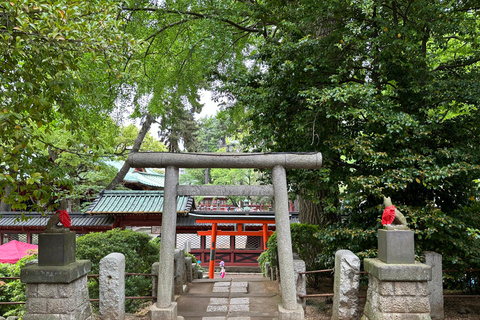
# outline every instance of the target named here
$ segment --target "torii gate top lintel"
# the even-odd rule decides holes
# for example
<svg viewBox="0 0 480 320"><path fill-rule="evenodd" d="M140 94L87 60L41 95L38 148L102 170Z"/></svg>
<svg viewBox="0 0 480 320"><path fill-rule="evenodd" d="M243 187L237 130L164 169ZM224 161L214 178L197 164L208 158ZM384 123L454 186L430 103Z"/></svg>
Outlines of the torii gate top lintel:
<svg viewBox="0 0 480 320"><path fill-rule="evenodd" d="M180 153L158 152L143 152L141 153L133 153L128 156L127 162L131 167L156 168L165 168L169 166L173 166L181 168L252 168L265 169L272 168L279 165L287 169L319 169L322 165L322 154L318 152L302 152L268 153Z"/></svg>

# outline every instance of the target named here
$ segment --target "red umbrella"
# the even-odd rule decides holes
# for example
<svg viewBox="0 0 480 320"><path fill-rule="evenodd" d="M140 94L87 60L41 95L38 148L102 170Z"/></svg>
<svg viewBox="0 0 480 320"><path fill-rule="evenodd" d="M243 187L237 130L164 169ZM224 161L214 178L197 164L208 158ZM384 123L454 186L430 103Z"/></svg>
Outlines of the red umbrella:
<svg viewBox="0 0 480 320"><path fill-rule="evenodd" d="M38 250L38 245L30 244L14 240L0 246L0 263L9 263L13 264L15 263L26 255L28 250Z"/></svg>

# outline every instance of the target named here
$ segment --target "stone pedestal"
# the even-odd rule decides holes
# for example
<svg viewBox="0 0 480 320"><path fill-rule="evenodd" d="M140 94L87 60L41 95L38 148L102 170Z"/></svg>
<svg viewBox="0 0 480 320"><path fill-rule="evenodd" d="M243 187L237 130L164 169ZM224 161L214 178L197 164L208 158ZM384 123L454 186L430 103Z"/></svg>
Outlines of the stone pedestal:
<svg viewBox="0 0 480 320"><path fill-rule="evenodd" d="M279 316L278 319L281 320L303 320L304 318L304 310L301 304L297 304L297 307L294 309L285 309L282 305L278 305L278 312Z"/></svg>
<svg viewBox="0 0 480 320"><path fill-rule="evenodd" d="M155 304L152 305L148 313L149 319L154 320L178 320L177 315L177 303L172 301L170 306L165 308L160 308Z"/></svg>
<svg viewBox="0 0 480 320"><path fill-rule="evenodd" d="M378 229L378 258L385 263L398 264L411 264L415 262L414 249L414 232L411 230L392 230Z"/></svg>
<svg viewBox="0 0 480 320"><path fill-rule="evenodd" d="M66 233L47 233L39 234L39 240L38 263L39 266L63 266L75 262L76 244L76 239L75 232L70 232Z"/></svg>
<svg viewBox="0 0 480 320"><path fill-rule="evenodd" d="M26 320L63 319L68 320L92 320L92 313L89 298L87 284L87 273L91 268L91 262L87 260L80 260L64 266L40 266L36 264L26 267L21 270L21 281L26 284L26 313L23 319Z"/></svg>
<svg viewBox="0 0 480 320"><path fill-rule="evenodd" d="M369 272L369 285L367 295L367 299L362 320L397 319L426 320L430 320L430 307L428 293L428 286L427 281L431 280L431 267L422 263L404 264L388 264L378 259L364 259L364 265L365 271Z"/></svg>

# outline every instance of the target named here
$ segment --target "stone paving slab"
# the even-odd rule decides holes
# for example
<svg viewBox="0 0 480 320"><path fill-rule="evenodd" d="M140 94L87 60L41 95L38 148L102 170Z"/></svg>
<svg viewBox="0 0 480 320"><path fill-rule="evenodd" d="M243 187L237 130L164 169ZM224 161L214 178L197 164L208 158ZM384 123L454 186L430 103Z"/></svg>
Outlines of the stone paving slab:
<svg viewBox="0 0 480 320"><path fill-rule="evenodd" d="M216 282L215 284L214 282L214 287L230 287L231 285L231 283L229 282Z"/></svg>
<svg viewBox="0 0 480 320"><path fill-rule="evenodd" d="M231 285L233 287L248 287L248 282L245 282L241 281L243 282L232 282Z"/></svg>
<svg viewBox="0 0 480 320"><path fill-rule="evenodd" d="M183 316L185 320L270 320L278 318L278 304L282 299L274 292L269 292L265 290L265 285L268 281L264 278L260 277L250 279L245 277L237 281L234 279L227 280L225 277L222 282L215 279L208 281L203 280L199 282L195 281L189 285L189 289L186 294L181 296L177 299L178 307L178 315ZM228 292L213 292L217 290L226 290ZM243 292L233 292L239 290Z"/></svg>
<svg viewBox="0 0 480 320"><path fill-rule="evenodd" d="M227 312L228 308L228 305L208 305L206 311L209 312Z"/></svg>
<svg viewBox="0 0 480 320"><path fill-rule="evenodd" d="M247 287L242 287L244 286L240 287L241 286L237 287L232 287L230 288L230 292L235 293L248 293Z"/></svg>
<svg viewBox="0 0 480 320"><path fill-rule="evenodd" d="M249 304L250 300L248 297L246 298L232 298L230 299L230 303L231 305L240 304Z"/></svg>
<svg viewBox="0 0 480 320"><path fill-rule="evenodd" d="M210 303L208 304L213 305L224 305L228 304L228 298L210 298Z"/></svg>

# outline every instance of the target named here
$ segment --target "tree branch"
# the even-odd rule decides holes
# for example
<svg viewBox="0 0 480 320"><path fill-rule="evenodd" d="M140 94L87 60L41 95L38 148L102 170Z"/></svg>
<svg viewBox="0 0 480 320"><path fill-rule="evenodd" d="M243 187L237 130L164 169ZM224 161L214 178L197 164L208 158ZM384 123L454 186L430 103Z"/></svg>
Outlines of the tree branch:
<svg viewBox="0 0 480 320"><path fill-rule="evenodd" d="M253 32L258 33L262 30L242 26L235 22L231 20L217 17L210 15L195 12L187 11L180 11L170 10L151 8L134 8L122 7L122 10L129 11L143 11L154 12L161 11L167 13L177 14L190 15L197 17L197 18L218 20L226 23L240 30L248 32Z"/></svg>
<svg viewBox="0 0 480 320"><path fill-rule="evenodd" d="M471 61L460 64L446 65L440 65L436 68L431 71L435 72L433 71L439 71L448 69L452 69L459 68L471 65L476 63L480 61L480 58L476 58L478 59L474 59Z"/></svg>

